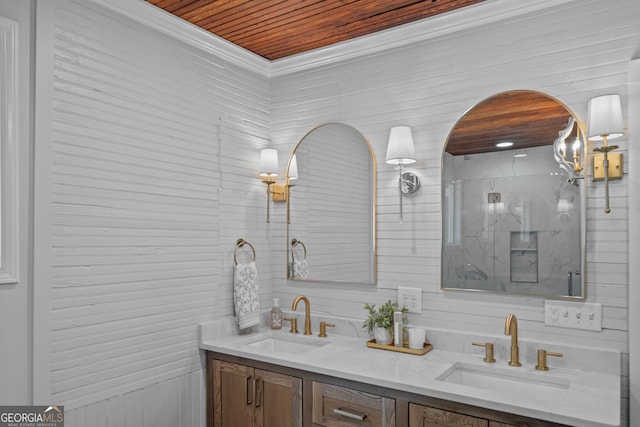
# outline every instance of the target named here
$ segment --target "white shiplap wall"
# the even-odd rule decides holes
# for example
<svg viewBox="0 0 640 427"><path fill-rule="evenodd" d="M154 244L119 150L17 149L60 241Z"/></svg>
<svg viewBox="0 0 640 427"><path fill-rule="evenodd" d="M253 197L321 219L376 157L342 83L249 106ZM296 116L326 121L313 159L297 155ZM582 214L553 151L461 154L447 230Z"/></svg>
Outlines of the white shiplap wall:
<svg viewBox="0 0 640 427"><path fill-rule="evenodd" d="M55 29L53 50L52 233L51 371L52 401L65 406L69 425L195 426L204 424L202 363L197 344L197 324L231 314L233 249L240 236L256 246L262 282L262 303L266 305L271 294L267 227L263 223L265 187L255 178L258 150L268 144L268 79L139 24L94 3L62 0L54 2Z"/></svg>
<svg viewBox="0 0 640 427"><path fill-rule="evenodd" d="M61 0L55 2L52 217L53 269L51 330L53 402L66 405L69 425L122 425L187 426L203 424L202 371L195 334L196 323L231 314L232 259L235 240L241 236L256 246L261 277L261 304L268 305L272 292L286 303L299 293L310 295L313 310L337 315L363 316L362 304L394 298L397 285L422 287L424 313L410 318L414 323L487 333L500 333L506 312L514 311L520 319L522 337L618 348L625 352L623 376L627 376L627 182L612 182L612 215L601 214L603 187L589 183L588 224L588 300L604 304L604 331L600 333L544 328L541 299L440 292L440 154L449 129L469 107L495 92L517 88L541 90L562 100L584 120L589 97L606 92L618 92L626 99L627 63L639 41L639 6L635 0L611 2L573 1L504 22L440 36L409 46L275 77L270 80L208 51L189 47L162 32L151 30L92 2ZM264 224L265 188L255 177L259 149L268 144L270 130L284 165L297 140L315 125L337 120L358 128L372 144L378 159L378 286L373 289L286 285L286 234L283 204L272 205L272 225ZM399 124L412 125L419 161L414 169L424 184L418 196L405 199L405 224L397 224L396 170L383 163L389 127ZM627 140L617 140L625 153Z"/></svg>
<svg viewBox="0 0 640 427"><path fill-rule="evenodd" d="M587 301L603 304L603 332L593 332L545 327L543 321L543 299L537 298L440 291L440 237L441 233L440 178L441 152L449 131L467 109L492 94L511 89L533 89L552 95L569 106L584 123L589 98L602 93L620 93L626 105L628 63L640 41L640 2L628 0L605 3L590 0L570 2L489 25L481 25L465 31L445 34L404 47L273 77L271 85L273 142L283 151L291 150L306 131L322 122L337 121L352 125L371 141L378 160L378 285L375 289L339 288L331 285L329 293L321 286L288 285L283 277L275 277L274 291L285 302L300 292L309 295L313 310L339 315L364 317L363 303L395 299L397 286L420 287L423 291L423 313L409 316L411 322L435 327L500 335L507 313L514 312L520 320L520 335L527 339L620 349L623 353L623 421L626 417L628 349L627 322L627 181L611 182L612 214L603 214L603 187L588 180L587 225ZM413 129L418 161L411 169L419 175L422 185L418 195L405 199L405 222L399 225L397 219L396 173L383 161L389 129L400 124L410 125ZM619 138L622 153L626 153L627 141ZM284 240L273 248L282 252L286 246Z"/></svg>

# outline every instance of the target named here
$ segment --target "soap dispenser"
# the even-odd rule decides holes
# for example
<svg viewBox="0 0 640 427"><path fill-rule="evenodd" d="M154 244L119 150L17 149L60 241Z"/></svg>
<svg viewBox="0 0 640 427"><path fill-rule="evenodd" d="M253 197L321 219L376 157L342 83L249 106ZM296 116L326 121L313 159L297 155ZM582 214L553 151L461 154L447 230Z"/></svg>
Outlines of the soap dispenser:
<svg viewBox="0 0 640 427"><path fill-rule="evenodd" d="M282 328L282 321L283 315L279 305L279 299L274 297L273 301L273 305L270 314L270 327L275 330Z"/></svg>

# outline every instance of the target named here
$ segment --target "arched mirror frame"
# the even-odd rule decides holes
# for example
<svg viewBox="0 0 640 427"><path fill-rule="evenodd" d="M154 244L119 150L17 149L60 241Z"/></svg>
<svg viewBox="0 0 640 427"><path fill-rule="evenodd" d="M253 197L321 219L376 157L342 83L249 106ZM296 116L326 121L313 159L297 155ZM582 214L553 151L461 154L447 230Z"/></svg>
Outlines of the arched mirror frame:
<svg viewBox="0 0 640 427"><path fill-rule="evenodd" d="M441 227L442 231L441 246L441 281L440 286L442 290L451 291L460 291L490 293L494 293L506 295L516 295L532 297L577 300L582 301L586 299L587 282L586 269L586 230L587 198L586 165L588 157L588 144L583 127L574 112L565 104L556 98L543 92L528 90L510 90L494 94L481 100L468 109L456 122L451 129L443 146L441 158ZM493 290L471 289L445 286L445 193L444 189L445 183L445 156L447 152L447 146L455 129L464 118L476 107L496 97L520 92L524 93L541 95L555 102L564 108L569 116L573 118L582 146L583 170L581 176L576 178L570 177L566 181L573 181L579 185L579 200L581 204L580 219L580 241L579 245L580 257L579 261L580 269L580 295L562 295L527 293L511 292L500 292ZM567 129L558 128L558 138ZM558 170L566 169L566 165L561 166L558 161ZM549 145L554 146L553 141Z"/></svg>
<svg viewBox="0 0 640 427"><path fill-rule="evenodd" d="M289 158L286 171L286 183L288 190L292 186L289 178L292 159L305 139L315 131L325 126L336 125L347 127L359 135L362 141L367 147L370 157L372 171L370 176L371 184L371 209L370 213L371 221L370 229L371 237L371 257L372 271L371 273L372 281L362 282L350 281L328 280L313 277L309 278L295 278L291 273L291 267L292 251L290 229L290 204L292 197L287 197L286 206L286 224L287 222L286 244L287 248L286 273L287 280L299 282L304 282L347 285L376 285L378 273L377 268L377 163L375 153L369 141L359 130L352 126L341 122L327 122L314 127L304 134L299 140ZM301 168L299 163L296 167Z"/></svg>

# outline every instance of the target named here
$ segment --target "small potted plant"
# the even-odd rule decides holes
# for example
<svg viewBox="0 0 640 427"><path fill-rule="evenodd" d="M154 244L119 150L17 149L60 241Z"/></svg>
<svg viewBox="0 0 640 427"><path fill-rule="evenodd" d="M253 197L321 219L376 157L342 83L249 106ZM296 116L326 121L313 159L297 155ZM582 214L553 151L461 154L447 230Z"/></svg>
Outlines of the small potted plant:
<svg viewBox="0 0 640 427"><path fill-rule="evenodd" d="M368 311L369 315L365 320L363 326L370 334L373 334L377 344L388 345L393 342L393 334L394 312L401 311L403 314L407 312L407 308L405 307L400 308L398 302L392 302L390 300L376 308L376 304L365 304L364 308Z"/></svg>

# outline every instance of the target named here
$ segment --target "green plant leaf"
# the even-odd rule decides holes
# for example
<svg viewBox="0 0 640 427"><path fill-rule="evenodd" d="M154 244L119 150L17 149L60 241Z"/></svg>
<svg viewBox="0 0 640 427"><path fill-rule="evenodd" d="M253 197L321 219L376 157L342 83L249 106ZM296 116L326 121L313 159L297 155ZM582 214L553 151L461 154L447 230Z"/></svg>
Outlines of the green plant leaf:
<svg viewBox="0 0 640 427"><path fill-rule="evenodd" d="M363 323L363 327L371 334L375 327L381 327L386 329L393 334L393 326L394 320L393 318L394 312L399 311L403 312L403 322L407 311L407 307L400 308L398 302L393 302L389 300L377 308L375 304L366 303L364 307L368 312L368 316Z"/></svg>

